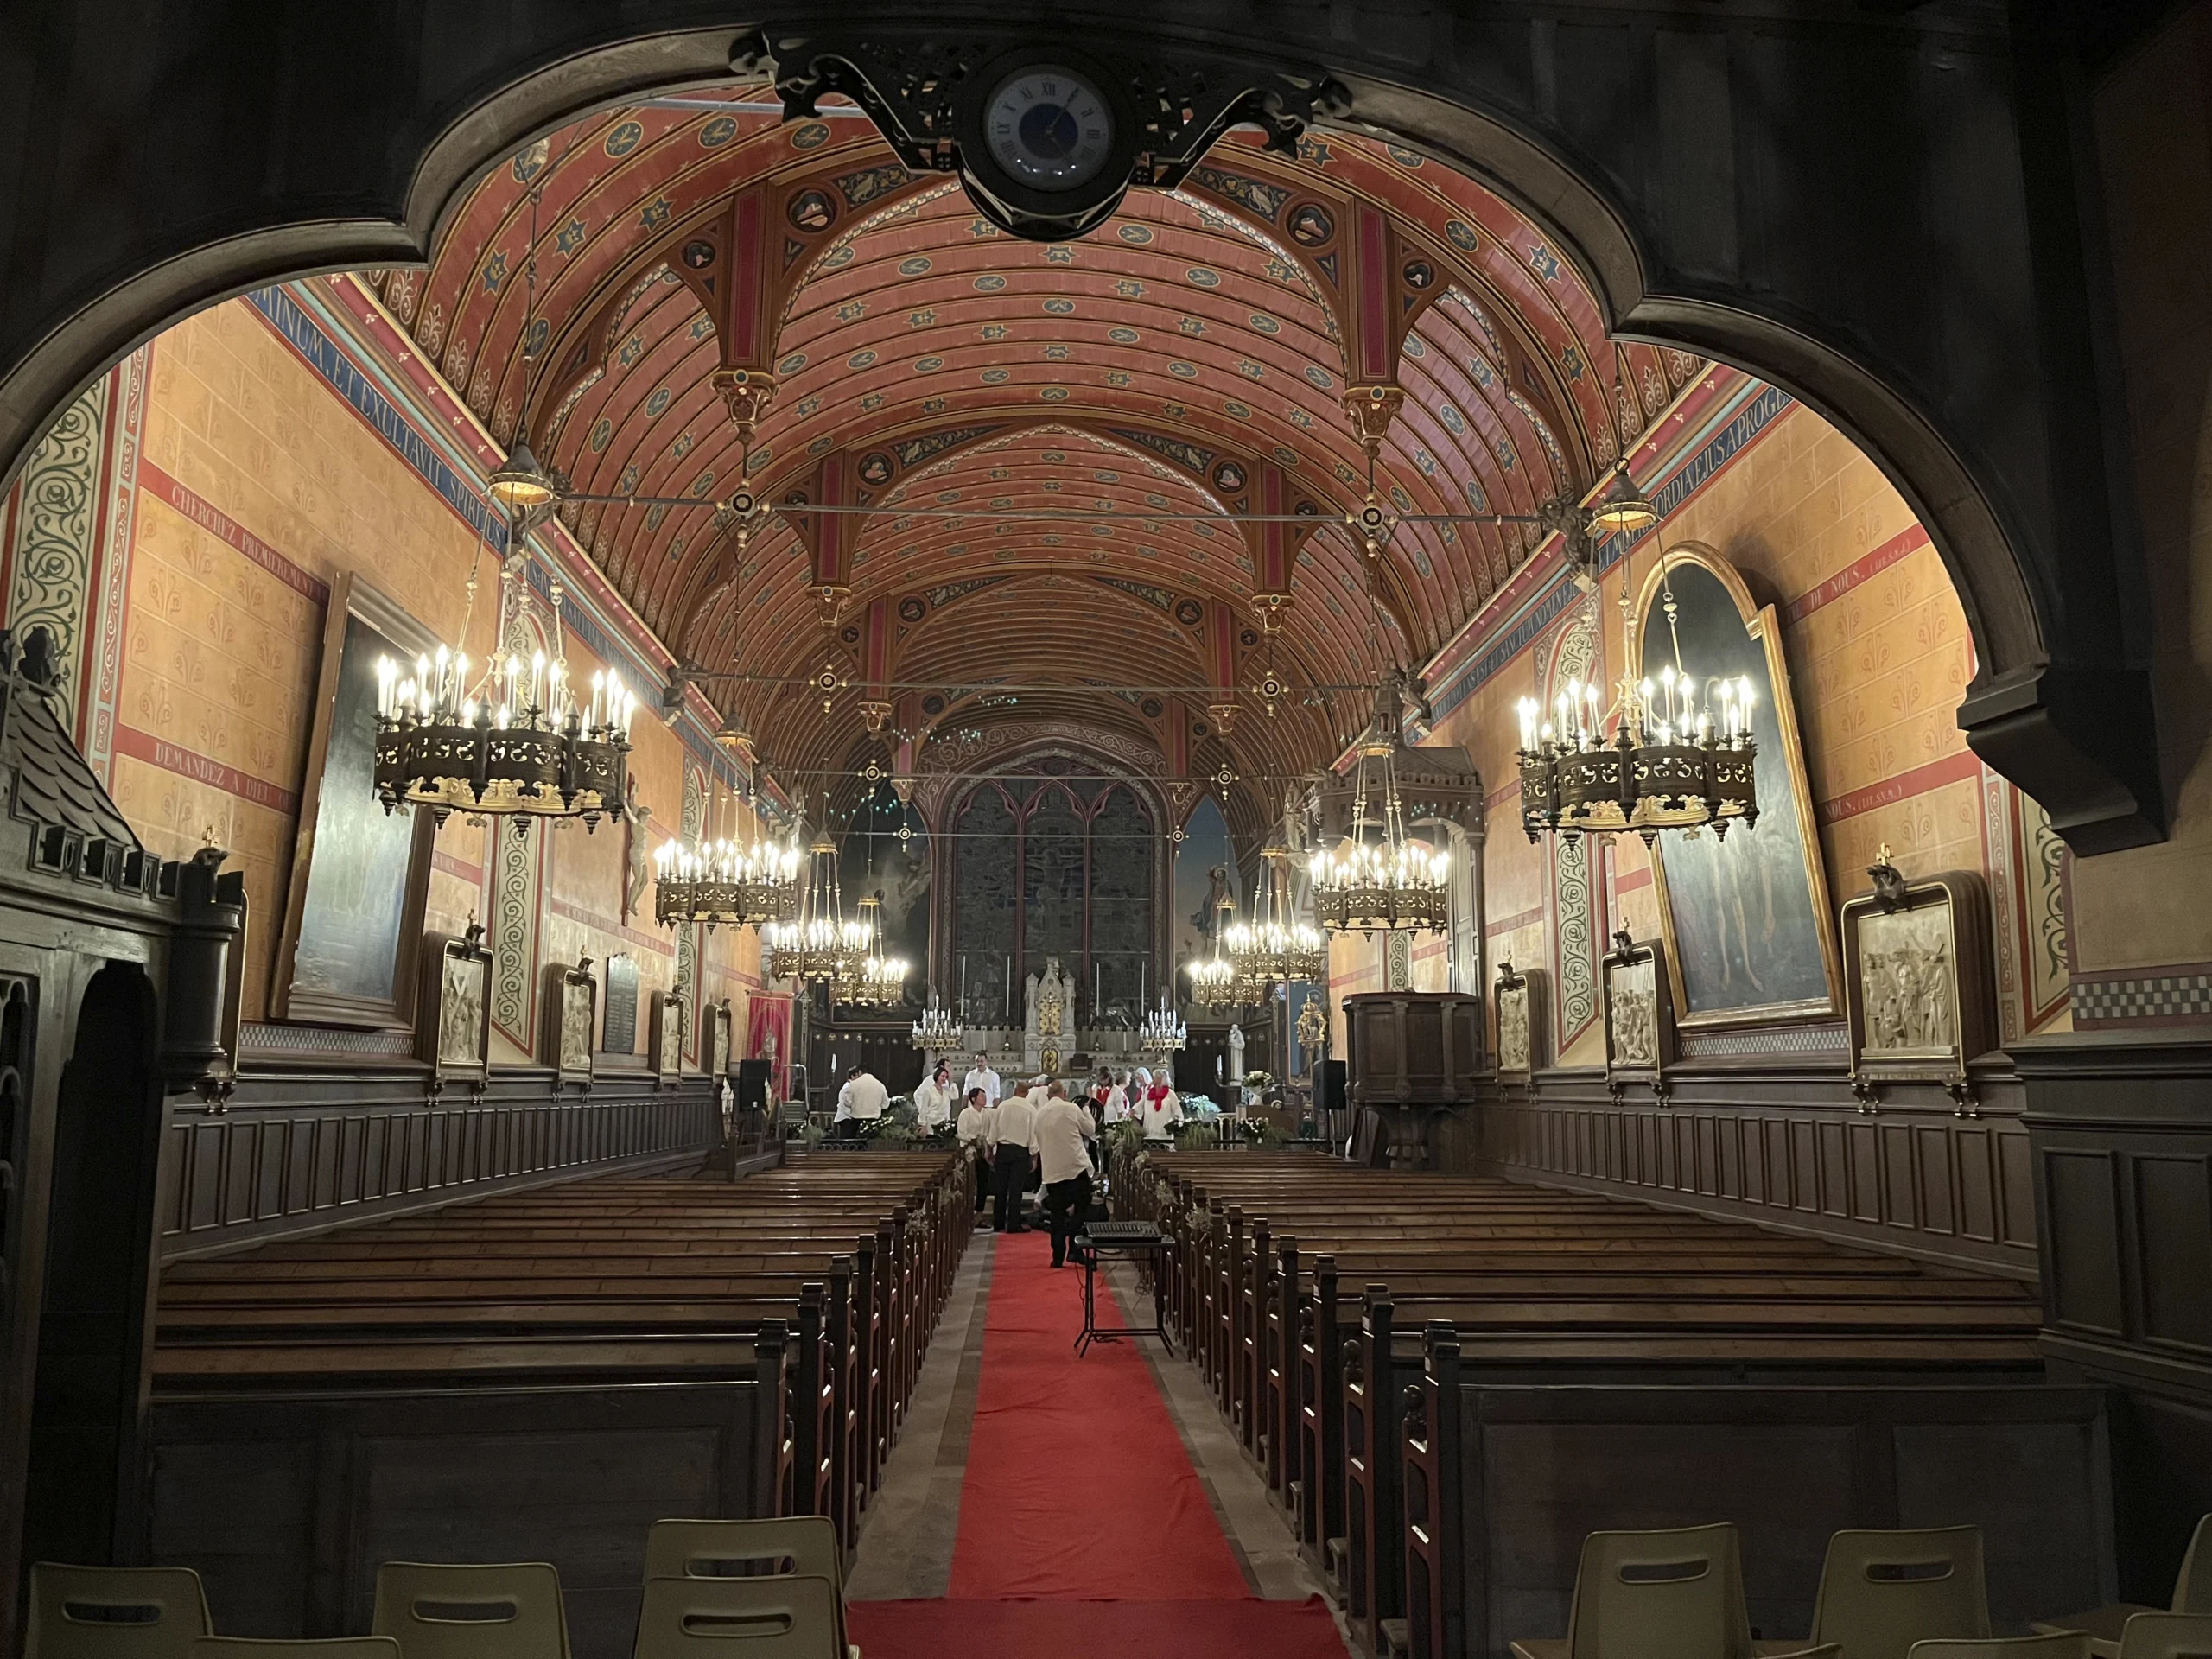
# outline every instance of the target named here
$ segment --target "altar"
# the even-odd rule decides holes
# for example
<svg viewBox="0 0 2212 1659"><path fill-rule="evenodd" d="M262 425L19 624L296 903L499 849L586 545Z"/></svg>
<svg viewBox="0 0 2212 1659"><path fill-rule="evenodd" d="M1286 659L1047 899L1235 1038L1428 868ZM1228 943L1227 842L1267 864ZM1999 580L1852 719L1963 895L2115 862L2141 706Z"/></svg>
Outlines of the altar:
<svg viewBox="0 0 2212 1659"><path fill-rule="evenodd" d="M1055 956L1022 982L1022 1023L1018 1026L965 1027L959 1048L928 1051L925 1058L931 1067L940 1058L952 1065L956 1077L963 1075L976 1052L984 1053L1002 1078L1026 1080L1044 1074L1063 1077L1089 1074L1103 1065L1122 1071L1146 1066L1157 1075L1166 1072L1173 1057L1144 1051L1138 1032L1132 1027L1086 1026L1078 1023L1077 980Z"/></svg>

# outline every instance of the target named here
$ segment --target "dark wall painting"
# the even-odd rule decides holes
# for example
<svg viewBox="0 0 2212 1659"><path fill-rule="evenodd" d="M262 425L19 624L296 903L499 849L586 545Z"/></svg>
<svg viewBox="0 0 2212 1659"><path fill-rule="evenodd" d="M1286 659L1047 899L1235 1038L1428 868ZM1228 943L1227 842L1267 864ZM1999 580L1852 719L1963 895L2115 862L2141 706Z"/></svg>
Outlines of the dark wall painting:
<svg viewBox="0 0 2212 1659"><path fill-rule="evenodd" d="M1224 893L1234 900L1241 895L1242 882L1226 823L1215 799L1210 794L1193 808L1184 825L1184 838L1176 849L1173 869L1173 953L1179 974L1181 964L1213 955L1218 903Z"/></svg>
<svg viewBox="0 0 2212 1659"><path fill-rule="evenodd" d="M426 631L353 573L344 573L333 592L302 805L279 954L275 1014L279 1017L363 1024L407 1024L411 1011L414 948L426 891L430 829L427 816L407 810L386 813L373 788L378 659L411 661L429 639Z"/></svg>
<svg viewBox="0 0 2212 1659"><path fill-rule="evenodd" d="M1720 680L1751 682L1759 813L1756 826L1732 825L1724 839L1709 830L1662 833L1654 855L1655 877L1680 1024L1723 1024L1830 1015L1835 1011L1835 936L1776 612L1756 605L1732 569L1698 551L1670 550L1662 575L1675 610L1671 632L1659 569L1652 572L1640 608L1638 677L1651 680L1676 662L1700 685L1699 708L1710 701L1702 690Z"/></svg>
<svg viewBox="0 0 2212 1659"><path fill-rule="evenodd" d="M886 951L908 963L908 1000L925 1002L930 982L930 852L924 819L887 784L879 784L872 796L859 805L840 847L841 879L849 912L864 897L874 895L880 900ZM950 1001L953 988L940 987Z"/></svg>

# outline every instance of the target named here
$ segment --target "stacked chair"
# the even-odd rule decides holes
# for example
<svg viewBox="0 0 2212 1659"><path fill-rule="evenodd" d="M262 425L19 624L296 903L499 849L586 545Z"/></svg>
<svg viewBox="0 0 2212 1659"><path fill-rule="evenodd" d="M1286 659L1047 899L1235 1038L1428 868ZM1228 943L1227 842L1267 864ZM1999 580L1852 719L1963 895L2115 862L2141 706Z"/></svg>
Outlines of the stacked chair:
<svg viewBox="0 0 2212 1659"><path fill-rule="evenodd" d="M2168 1649L2141 1643L2202 1639L2190 1634L2179 1621L2191 1618L2212 1629L2212 1514L2201 1517L2182 1560L2169 1609L2155 1610L2132 1604L2116 1604L2088 1611L2037 1622L2036 1630L2044 1632L2078 1631L2088 1634L2094 1659L2143 1659L2145 1655L2160 1659ZM2126 1637L2146 1617L2158 1622L2143 1625L2137 1651L2124 1648ZM2176 1654L2190 1654L2209 1649L2172 1648Z"/></svg>
<svg viewBox="0 0 2212 1659"><path fill-rule="evenodd" d="M1737 1529L1727 1524L1670 1530L1592 1533L1584 1541L1565 1639L1518 1639L1510 1645L1515 1659L1741 1659L1789 1655L1808 1659L2212 1659L2212 1609L2196 1605L2212 1596L2212 1516L2201 1522L2182 1570L2171 1611L2119 1606L2082 1616L2079 1626L2062 1619L2039 1624L2031 1637L1993 1638L1986 1599L1983 1538L1979 1528L1838 1532L1830 1540L1808 1639L1755 1642L1750 1634ZM2084 1626L2113 1632L2108 1641Z"/></svg>
<svg viewBox="0 0 2212 1659"><path fill-rule="evenodd" d="M645 1593L636 1641L635 1659L860 1659L846 1635L842 1585L842 1554L834 1525L826 1516L748 1520L665 1520L654 1524L648 1535ZM742 1647L729 1646L732 1638L745 1638Z"/></svg>
<svg viewBox="0 0 2212 1659"><path fill-rule="evenodd" d="M40 1564L33 1566L25 1659L571 1659L558 1572L550 1564L460 1565L386 1562L378 1571L372 1635L311 1641L215 1637L199 1575L189 1568L91 1568ZM861 1659L847 1637L842 1583L843 1554L833 1520L825 1516L752 1520L663 1520L648 1532L645 1592L635 1643L635 1659Z"/></svg>
<svg viewBox="0 0 2212 1659"><path fill-rule="evenodd" d="M188 1567L115 1569L38 1563L31 1567L26 1637L27 1659L188 1659L194 1642L211 1636L212 1624L199 1574Z"/></svg>
<svg viewBox="0 0 2212 1659"><path fill-rule="evenodd" d="M1563 1640L1523 1639L1512 1643L1513 1659L1755 1659L1755 1656L1791 1654L1811 1659L1842 1659L1836 1645L1815 1649L1804 1643L1754 1643L1749 1629L1737 1529L1724 1524L1669 1530L1597 1532L1586 1536L1580 1560L1567 1635Z"/></svg>

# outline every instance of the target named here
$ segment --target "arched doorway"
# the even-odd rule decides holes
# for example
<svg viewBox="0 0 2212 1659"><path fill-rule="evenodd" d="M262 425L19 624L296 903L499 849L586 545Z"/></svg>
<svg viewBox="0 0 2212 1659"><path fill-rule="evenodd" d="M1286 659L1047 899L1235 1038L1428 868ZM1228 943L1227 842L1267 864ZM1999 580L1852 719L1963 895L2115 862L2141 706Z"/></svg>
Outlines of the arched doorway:
<svg viewBox="0 0 2212 1659"><path fill-rule="evenodd" d="M24 1518L22 1560L105 1564L129 1554L117 1530L137 1460L136 1430L140 1405L160 1113L156 1001L151 984L137 964L112 962L92 975L77 1020L75 1046L63 1070L58 1094Z"/></svg>
<svg viewBox="0 0 2212 1659"><path fill-rule="evenodd" d="M26 111L10 269L0 283L0 477L101 365L182 313L276 276L420 260L471 181L559 120L598 104L776 69L791 77L850 50L888 70L931 51L988 58L1036 37L1111 60L1132 39L1166 43L1145 72L1304 86L1316 131L1363 130L1474 174L1535 211L1553 233L1529 257L1571 260L1589 272L1609 329L1745 368L1805 401L1867 447L1931 531L1966 603L1979 669L1959 715L1977 751L2045 805L2077 852L2132 845L2164 834L2141 583L2124 477L2103 435L2120 418L2101 378L2091 228L2075 192L2066 35L1887 16L1794 33L1688 3L1623 19L1462 18L1450 4L1345 6L1270 21L1266 33L1200 23L1162 0L1087 16L990 19L945 48L939 11L910 3L793 10L766 37L732 31L705 8L679 7L652 36L616 18L582 23L549 0L519 5L495 39L425 47L404 13L358 19L295 0L269 28L289 45L273 67L244 53L208 60L200 33L180 17L137 37L137 98L93 99L65 73L40 77ZM344 123L290 125L322 97L322 64L387 66L348 88ZM98 31L90 0L48 14L42 39L60 45ZM146 158L113 196L72 186L124 151ZM147 144L138 120L156 107L178 133L226 134L226 143ZM1943 285L1975 297L1934 326L1925 295ZM236 165L240 149L278 158L276 175Z"/></svg>

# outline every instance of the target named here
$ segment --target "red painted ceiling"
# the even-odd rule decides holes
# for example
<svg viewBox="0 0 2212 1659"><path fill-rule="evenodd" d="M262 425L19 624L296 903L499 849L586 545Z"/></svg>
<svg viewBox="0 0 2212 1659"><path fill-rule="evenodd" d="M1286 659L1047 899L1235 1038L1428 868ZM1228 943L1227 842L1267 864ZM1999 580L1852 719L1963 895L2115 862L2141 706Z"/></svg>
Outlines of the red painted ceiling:
<svg viewBox="0 0 2212 1659"><path fill-rule="evenodd" d="M1116 219L1079 244L1039 246L996 232L946 178L908 175L855 113L787 124L760 109L644 106L592 115L484 179L446 230L429 269L377 274L385 302L503 444L519 432L580 491L697 499L701 506L567 504L568 527L677 657L756 678L707 683L711 696L787 781L912 741L908 760L1001 726L1103 732L1196 778L1231 765L1260 817L1284 780L1327 762L1365 718L1357 685L1388 659L1425 661L1497 591L1538 540L1532 526L1403 523L1370 575L1342 521L1368 492L1368 461L1345 409L1347 388L1389 382L1405 392L1373 465L1382 500L1402 514L1522 512L1586 488L1703 365L1682 354L1607 341L1587 286L1528 219L1468 177L1392 147L1332 133L1308 137L1294 162L1233 133L1178 192L1133 190ZM711 377L731 363L772 373L776 389L747 451ZM747 535L716 505L742 482L787 511ZM1313 524L1237 523L1240 513L1311 515ZM1287 687L1270 712L1257 689L1272 671ZM800 506L836 500L869 511L833 518ZM827 691L798 685L827 668Z"/></svg>

